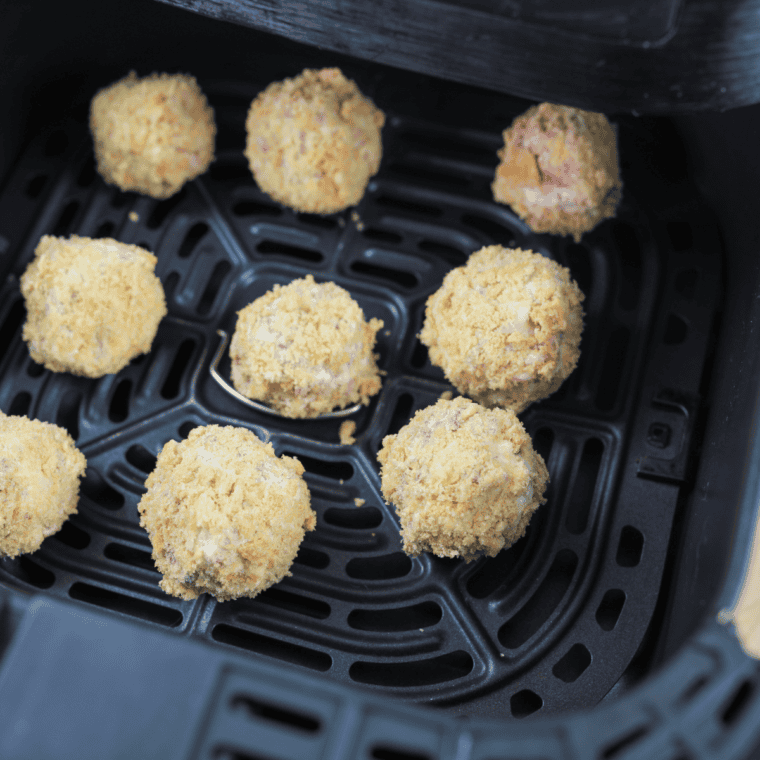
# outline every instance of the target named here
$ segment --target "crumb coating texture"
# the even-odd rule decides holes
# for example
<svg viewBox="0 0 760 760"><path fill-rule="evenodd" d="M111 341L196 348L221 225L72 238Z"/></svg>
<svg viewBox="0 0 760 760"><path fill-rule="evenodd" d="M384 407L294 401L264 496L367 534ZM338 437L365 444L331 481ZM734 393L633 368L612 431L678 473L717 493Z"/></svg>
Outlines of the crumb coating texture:
<svg viewBox="0 0 760 760"><path fill-rule="evenodd" d="M372 351L377 332L383 327L383 321L375 318L366 323L362 310L346 290L331 282L317 284L310 274L285 286L275 285L273 289L238 312L238 322L231 342L232 376L234 387L246 397L266 403L285 416L295 418L311 418L359 402L366 405L381 388L380 374Z"/></svg>
<svg viewBox="0 0 760 760"><path fill-rule="evenodd" d="M450 382L462 393L470 396L483 405L509 407L519 414L530 404L555 392L577 365L583 321L582 302L584 297L566 268L539 254L527 250L488 246L473 254L466 265L448 272L441 287L427 301L424 325L419 338L428 348L431 362L442 368Z"/></svg>
<svg viewBox="0 0 760 760"><path fill-rule="evenodd" d="M138 505L142 526L148 531L153 548L153 558L163 578L159 585L167 593L186 599L194 599L206 591L221 601L255 596L287 575L306 532L315 529L316 516L310 507L310 494L302 475L305 469L295 458L276 456L271 444L263 444L249 429L211 425L194 429L184 442L168 441L158 457L156 467L146 481L147 491Z"/></svg>
<svg viewBox="0 0 760 760"><path fill-rule="evenodd" d="M384 114L337 68L306 70L296 77L270 84L252 103L246 120L247 140L245 154L254 177L260 188L278 202L302 212L328 214L343 210L359 202L371 177L378 171L382 154L381 129L385 120Z"/></svg>
<svg viewBox="0 0 760 760"><path fill-rule="evenodd" d="M0 557L11 557L36 551L45 538L57 532L70 515L76 513L79 495L79 483L87 464L84 455L77 449L71 436L62 428L53 424L18 416L7 416L0 411Z"/></svg>
<svg viewBox="0 0 760 760"><path fill-rule="evenodd" d="M522 537L533 513L544 500L543 496L548 480L548 473L542 458L534 451L529 435L511 410L488 409L460 396L453 400L440 400L434 405L417 412L410 422L395 435L387 436L378 455L381 465L382 491L386 501L395 506L401 522L404 551L413 557L426 550L443 557L461 557L468 562L482 555L493 556Z"/></svg>
<svg viewBox="0 0 760 760"><path fill-rule="evenodd" d="M35 258L21 278L21 290L26 302L27 319L23 329L23 338L33 359L50 370L95 378L118 372L136 356L149 351L161 320L167 314L163 288L154 273L157 258L137 245L128 245L109 238L96 239L74 236L68 239L43 236L35 251Z"/></svg>

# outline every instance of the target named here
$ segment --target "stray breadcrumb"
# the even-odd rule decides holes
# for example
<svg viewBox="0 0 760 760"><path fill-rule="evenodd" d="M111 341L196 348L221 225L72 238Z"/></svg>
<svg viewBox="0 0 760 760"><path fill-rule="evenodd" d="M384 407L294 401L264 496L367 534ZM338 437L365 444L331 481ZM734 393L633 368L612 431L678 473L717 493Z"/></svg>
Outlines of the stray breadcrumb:
<svg viewBox="0 0 760 760"><path fill-rule="evenodd" d="M231 344L232 378L235 388L246 397L266 403L285 416L293 418L313 418L337 408L343 408L359 402L365 405L381 388L380 374L372 350L377 333L383 326L383 321L375 318L366 323L362 310L346 290L331 282L317 284L310 274L283 287L279 285L238 312L238 320Z"/></svg>
<svg viewBox="0 0 760 760"><path fill-rule="evenodd" d="M351 420L347 420L340 424L339 433L339 438L342 445L351 445L355 443L354 435L356 428L356 423Z"/></svg>
<svg viewBox="0 0 760 760"><path fill-rule="evenodd" d="M214 157L214 141L216 130L213 112L195 79L184 75L155 74L139 79L133 70L127 77L99 91L91 102L90 123L98 171L107 183L115 185L124 191L136 191L157 199L167 198L174 194L188 181L205 172Z"/></svg>
<svg viewBox="0 0 760 760"><path fill-rule="evenodd" d="M0 411L0 557L13 557L38 550L45 538L57 532L70 515L76 513L79 494L79 483L87 464L84 455L77 449L71 436L61 427L22 416L7 416Z"/></svg>
<svg viewBox="0 0 760 760"><path fill-rule="evenodd" d="M354 501L356 507L360 507L364 505L366 503L364 499L360 498L355 498Z"/></svg>
<svg viewBox="0 0 760 760"><path fill-rule="evenodd" d="M365 226L361 219L357 211L352 211L351 216L352 221L355 223L357 230L362 231Z"/></svg>
<svg viewBox="0 0 760 760"><path fill-rule="evenodd" d="M184 442L169 441L158 456L156 467L146 481L147 491L139 503L140 523L148 532L153 548L153 558L163 578L159 585L167 593L185 599L192 599L209 592L220 601L255 596L287 575L306 532L315 529L316 515L310 507L310 494L303 477L304 468L297 459L285 456L277 457L271 444L264 444L246 428L211 426L194 428Z"/></svg>
<svg viewBox="0 0 760 760"><path fill-rule="evenodd" d="M364 193L370 177L377 173L382 155L381 130L385 120L384 114L336 67L319 70L305 70L297 77L270 84L252 103L246 120L247 140L245 154L256 182L263 191L279 202L302 212L328 214L342 210L358 203Z"/></svg>
<svg viewBox="0 0 760 760"><path fill-rule="evenodd" d="M427 299L424 325L418 339L428 347L431 362L442 368L447 378L457 389L487 407L500 406L512 408L518 414L531 403L546 397L556 391L577 365L583 321L582 302L584 297L567 269L539 254L527 250L488 246L471 255L466 265L455 269L447 274L440 289Z"/></svg>
<svg viewBox="0 0 760 760"><path fill-rule="evenodd" d="M139 215L138 213L134 211L130 211L128 215L129 219L133 222L138 222L139 220Z"/></svg>
<svg viewBox="0 0 760 760"><path fill-rule="evenodd" d="M468 562L482 555L493 556L522 537L533 513L545 500L543 496L548 480L548 473L543 460L534 450L525 429L511 410L487 409L463 397L450 401L442 400L418 412L396 435L386 436L377 457L381 465L382 491L385 499L396 508L400 520L404 551L412 557L426 550L442 557L461 557Z"/></svg>
<svg viewBox="0 0 760 760"><path fill-rule="evenodd" d="M93 239L74 235L68 239L43 236L35 250L35 257L21 278L21 291L26 301L27 319L23 329L23 338L33 359L50 370L95 378L118 372L136 356L149 351L161 320L167 312L162 285L154 273L157 258L138 246L121 243L111 238Z"/></svg>
<svg viewBox="0 0 760 760"><path fill-rule="evenodd" d="M498 165L492 188L495 200L510 205L534 232L573 236L578 243L583 233L592 229L603 220L614 216L621 194L615 130L603 114L543 102L516 118L503 135L505 146L497 153L502 162Z"/></svg>
<svg viewBox="0 0 760 760"><path fill-rule="evenodd" d="M440 395L440 399L447 400L451 400L453 397L453 392L451 391L445 391Z"/></svg>

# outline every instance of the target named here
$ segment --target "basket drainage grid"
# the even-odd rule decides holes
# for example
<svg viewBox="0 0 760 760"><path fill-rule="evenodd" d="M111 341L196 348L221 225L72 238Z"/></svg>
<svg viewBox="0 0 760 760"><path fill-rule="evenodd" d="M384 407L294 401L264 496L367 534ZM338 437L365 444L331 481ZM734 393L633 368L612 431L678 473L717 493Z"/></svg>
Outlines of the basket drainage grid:
<svg viewBox="0 0 760 760"><path fill-rule="evenodd" d="M0 584L78 601L258 657L275 658L333 679L458 712L518 717L596 704L619 679L644 639L660 587L679 487L687 476L690 434L698 404L697 390L716 308L713 284L719 275L714 231L693 215L673 219L642 206L628 184L618 217L585 236L582 244L532 233L507 207L493 203L489 190L501 137L388 114L382 168L357 209L324 218L296 213L273 202L256 188L242 153L245 112L254 94L223 85L205 87L218 119L217 159L208 173L162 203L109 187L96 175L85 121L72 120L29 143L0 199L0 218L13 221L13 230L0 239L3 285L0 300L0 409L65 426L89 461L78 512L34 554L0 562ZM451 388L417 339L426 299L471 252L492 243L531 248L567 265L586 295L581 365L560 391L521 416L551 472L548 502L536 513L523 540L495 557L468 564L427 555L412 560L402 552L395 513L381 499L376 458L382 439ZM162 445L202 424L244 425L303 463L319 527L305 539L290 577L254 599L218 604L207 595L188 603L161 593L147 535L139 526L136 506ZM370 317L384 320L377 347L385 377L381 394L354 415L356 444L339 443L340 419L293 421L258 413L226 394L209 373L221 329L232 335L238 310L271 288L307 274L343 285ZM169 308L151 351L117 374L94 381L50 372L32 362L20 335L25 313L18 282L42 234L76 234L140 244L155 253ZM636 143L620 133L623 167L636 164ZM229 358L223 357L218 372L229 381Z"/></svg>

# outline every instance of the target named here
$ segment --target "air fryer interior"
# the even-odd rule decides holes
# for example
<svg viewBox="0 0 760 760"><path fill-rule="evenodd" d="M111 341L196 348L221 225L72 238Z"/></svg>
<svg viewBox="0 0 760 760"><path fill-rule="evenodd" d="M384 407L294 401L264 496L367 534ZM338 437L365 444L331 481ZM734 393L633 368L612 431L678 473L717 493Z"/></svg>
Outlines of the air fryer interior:
<svg viewBox="0 0 760 760"><path fill-rule="evenodd" d="M751 449L755 359L744 354L758 340L747 326L758 276L746 254L759 222L743 216L742 168L731 183L732 142L719 139L731 114L673 120L609 114L618 127L624 194L617 218L585 236L581 244L531 232L507 207L494 204L489 193L501 132L530 102L389 69L145 2L109 9L83 1L73 24L71 7L46 6L49 20L33 48L34 13L8 6L18 25L6 48L10 83L0 118L4 146L0 200L0 409L64 425L89 460L79 512L32 556L0 561L0 583L5 589L107 609L116 615L260 661L283 662L323 679L479 717L518 717L592 707L608 694L619 695L673 655L720 599L730 600L722 579L738 577L746 547L734 532L758 474L742 465ZM376 453L383 438L450 388L417 339L427 296L474 250L493 243L535 249L569 267L585 294L586 325L579 368L560 391L522 416L552 475L547 500L518 544L494 558L467 564L426 555L412 560L401 552L395 513L380 498ZM135 507L163 443L209 423L245 425L304 463L319 524L300 550L292 576L253 600L183 602L162 594ZM272 286L309 273L347 287L368 316L385 320L377 345L385 375L382 393L356 415L356 445L340 445L337 421L287 421L250 411L224 392L209 375L221 328L231 333L236 311ZM31 361L19 331L25 315L17 283L42 234L76 234L142 244L157 255L169 306L152 351L116 375L95 381L50 373ZM256 188L242 155L245 110L256 93L273 80L323 65L338 65L387 113L382 169L355 211L324 217L297 214L272 202ZM217 159L209 173L163 203L106 186L94 170L86 119L90 96L131 69L192 72L208 96L218 123ZM710 526L710 559L694 555ZM757 129L757 109L744 109L743 117ZM759 166L756 140L746 166Z"/></svg>

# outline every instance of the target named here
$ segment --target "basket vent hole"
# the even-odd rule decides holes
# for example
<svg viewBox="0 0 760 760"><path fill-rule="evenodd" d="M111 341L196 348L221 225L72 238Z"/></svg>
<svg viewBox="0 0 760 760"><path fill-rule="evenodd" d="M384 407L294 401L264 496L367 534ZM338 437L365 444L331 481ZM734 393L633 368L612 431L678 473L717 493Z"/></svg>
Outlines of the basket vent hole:
<svg viewBox="0 0 760 760"><path fill-rule="evenodd" d="M89 187L93 182L97 176L94 158L90 156L82 167L77 178L77 185L80 187Z"/></svg>
<svg viewBox="0 0 760 760"><path fill-rule="evenodd" d="M365 275L373 279L378 278L398 285L406 289L410 289L416 287L419 281L416 275L412 273L389 268L357 260L350 263L350 269L358 274Z"/></svg>
<svg viewBox="0 0 760 760"><path fill-rule="evenodd" d="M639 530L632 526L627 525L622 528L616 558L617 563L622 567L634 567L639 564L642 554L644 542L643 534Z"/></svg>
<svg viewBox="0 0 760 760"><path fill-rule="evenodd" d="M322 229L333 229L337 227L339 223L335 217L321 216L317 214L297 213L296 218L303 223L310 226Z"/></svg>
<svg viewBox="0 0 760 760"><path fill-rule="evenodd" d="M569 243L566 248L566 254L569 267L573 278L584 295L587 305L591 300L591 295L593 279L593 272L591 254L586 246L574 243Z"/></svg>
<svg viewBox="0 0 760 760"><path fill-rule="evenodd" d="M268 204L249 200L236 202L232 208L233 214L237 216L278 216L282 214L282 209Z"/></svg>
<svg viewBox="0 0 760 760"><path fill-rule="evenodd" d="M332 659L329 654L280 639L276 639L236 627L224 624L214 626L212 637L216 641L314 670L322 672L329 670L332 665Z"/></svg>
<svg viewBox="0 0 760 760"><path fill-rule="evenodd" d="M191 421L185 421L178 429L178 433L182 439L186 439L189 435L191 431L195 428L199 426L197 422Z"/></svg>
<svg viewBox="0 0 760 760"><path fill-rule="evenodd" d="M427 347L418 340L416 340L414 349L410 361L413 368L420 369L425 366L428 360L428 352Z"/></svg>
<svg viewBox="0 0 760 760"><path fill-rule="evenodd" d="M710 680L705 676L703 676L698 678L685 689L679 698L678 703L680 705L684 705L691 701L707 684Z"/></svg>
<svg viewBox="0 0 760 760"><path fill-rule="evenodd" d="M175 290L180 278L179 272L171 272L166 278L164 285L164 291L167 302L171 301Z"/></svg>
<svg viewBox="0 0 760 760"><path fill-rule="evenodd" d="M533 446L536 452L541 456L545 463L548 462L554 440L554 432L549 427L543 427L536 431L533 437Z"/></svg>
<svg viewBox="0 0 760 760"><path fill-rule="evenodd" d="M417 687L452 681L466 676L472 671L474 664L470 654L461 650L457 650L440 656L422 660L399 662L376 662L356 661L349 669L349 676L354 682L385 687Z"/></svg>
<svg viewBox="0 0 760 760"><path fill-rule="evenodd" d="M7 414L14 416L26 416L30 408L32 397L28 392L23 391L16 394L12 401Z"/></svg>
<svg viewBox="0 0 760 760"><path fill-rule="evenodd" d="M177 255L180 259L188 258L201 240L202 240L209 230L209 226L204 222L197 222L188 230L179 247Z"/></svg>
<svg viewBox="0 0 760 760"><path fill-rule="evenodd" d="M324 601L292 593L275 587L272 587L257 595L253 601L254 604L263 604L321 620L326 619L331 613L330 605Z"/></svg>
<svg viewBox="0 0 760 760"><path fill-rule="evenodd" d="M669 313L663 337L663 343L666 345L678 345L685 341L688 334L688 326L685 320L681 317L673 313Z"/></svg>
<svg viewBox="0 0 760 760"><path fill-rule="evenodd" d="M402 242L404 238L400 234L386 230L375 228L365 228L361 231L362 236L370 240L394 244L398 244Z"/></svg>
<svg viewBox="0 0 760 760"><path fill-rule="evenodd" d="M602 752L600 756L603 760L611 760L616 757L629 748L638 741L648 734L649 729L645 727L640 727L630 732L620 739L608 745Z"/></svg>
<svg viewBox="0 0 760 760"><path fill-rule="evenodd" d="M25 319L26 311L23 299L19 299L10 308L0 328L0 361L4 357L15 336L16 333Z"/></svg>
<svg viewBox="0 0 760 760"><path fill-rule="evenodd" d="M478 567L467 582L467 591L473 598L480 599L487 597L504 584L521 557L527 544L526 537L523 538L510 547L501 551L494 557L482 560L478 563Z"/></svg>
<svg viewBox="0 0 760 760"><path fill-rule="evenodd" d="M0 567L21 581L40 589L47 589L53 586L55 582L55 575L49 570L41 566L29 558L28 555L22 555L12 560L10 559L0 559Z"/></svg>
<svg viewBox="0 0 760 760"><path fill-rule="evenodd" d="M41 174L32 178L27 184L24 191L26 196L31 199L35 199L40 196L47 182L47 175Z"/></svg>
<svg viewBox="0 0 760 760"><path fill-rule="evenodd" d="M292 258L301 261L312 263L318 263L323 261L324 257L320 252L271 240L263 240L255 247L258 252L264 254L278 254Z"/></svg>
<svg viewBox="0 0 760 760"><path fill-rule="evenodd" d="M202 316L209 313L226 277L232 268L232 266L227 260L217 262L208 281L197 307L197 313Z"/></svg>
<svg viewBox="0 0 760 760"><path fill-rule="evenodd" d="M423 133L421 132L408 131L396 135L397 139L418 149L439 154L450 155L457 158L492 165L496 160L495 152L493 148L462 141L456 138L433 134L427 131Z"/></svg>
<svg viewBox="0 0 760 760"><path fill-rule="evenodd" d="M109 406L108 416L111 422L118 423L122 422L127 419L129 412L129 405L132 382L130 379L126 378L120 381L113 392Z"/></svg>
<svg viewBox="0 0 760 760"><path fill-rule="evenodd" d="M310 733L317 733L321 727L320 720L306 713L297 712L290 708L283 707L262 701L249 696L238 694L230 698L230 709L234 711L242 711L249 717L269 721Z"/></svg>
<svg viewBox="0 0 760 760"><path fill-rule="evenodd" d="M383 207L431 217L438 217L442 215L442 210L436 207L386 195L382 195L375 199L376 204Z"/></svg>
<svg viewBox="0 0 760 760"><path fill-rule="evenodd" d="M150 215L147 220L146 224L147 228L153 230L159 228L165 221L175 208L183 202L187 195L187 191L184 186L179 192L167 199L157 202L153 208Z"/></svg>
<svg viewBox="0 0 760 760"><path fill-rule="evenodd" d="M418 243L418 248L423 251L437 255L448 264L455 267L465 264L468 258L467 254L454 247L434 241L425 239Z"/></svg>
<svg viewBox="0 0 760 760"><path fill-rule="evenodd" d="M90 542L90 537L88 533L73 524L71 520L67 520L62 526L60 530L54 534L53 538L58 541L72 548L79 550L86 548Z"/></svg>
<svg viewBox="0 0 760 760"><path fill-rule="evenodd" d="M621 307L627 310L633 309L638 305L642 281L642 261L641 250L635 229L631 226L623 222L618 221L613 224L612 234L618 250L621 270L620 275L620 281L619 302Z"/></svg>
<svg viewBox="0 0 760 760"><path fill-rule="evenodd" d="M61 130L56 130L50 134L44 146L43 153L46 157L51 157L60 155L65 151L69 144L69 140L66 134Z"/></svg>
<svg viewBox="0 0 760 760"><path fill-rule="evenodd" d="M95 469L88 467L80 486L82 494L98 505L109 510L117 510L124 506L124 498L122 494L111 487Z"/></svg>
<svg viewBox="0 0 760 760"><path fill-rule="evenodd" d="M114 189L110 204L115 209L119 209L125 207L136 194L135 193L125 192L118 189Z"/></svg>
<svg viewBox="0 0 760 760"><path fill-rule="evenodd" d="M411 559L403 552L395 552L389 554L373 557L359 557L351 559L346 565L346 573L351 578L359 580L388 580L406 576L412 569Z"/></svg>
<svg viewBox="0 0 760 760"><path fill-rule="evenodd" d="M539 695L528 689L524 689L513 695L510 700L510 707L512 715L516 718L524 718L540 710L543 705L543 701Z"/></svg>
<svg viewBox="0 0 760 760"><path fill-rule="evenodd" d="M514 237L514 233L506 227L488 218L472 214L466 214L461 217L464 224L484 233L496 243L502 244L506 241L510 240Z"/></svg>
<svg viewBox="0 0 760 760"><path fill-rule="evenodd" d="M157 572L151 553L147 551L116 543L108 543L104 550L104 556L109 559L134 567L154 572Z"/></svg>
<svg viewBox="0 0 760 760"><path fill-rule="evenodd" d="M672 246L675 251L684 251L693 248L693 235L691 226L686 222L672 221L667 223L666 227Z"/></svg>
<svg viewBox="0 0 760 760"><path fill-rule="evenodd" d="M626 357L630 340L630 332L627 328L619 326L611 334L604 353L604 360L599 377L599 381L595 401L597 407L603 411L609 411L613 409L617 399L619 387L626 370Z"/></svg>
<svg viewBox="0 0 760 760"><path fill-rule="evenodd" d="M393 435L399 432L400 429L409 422L410 414L414 403L414 399L412 395L408 393L403 393L398 398L387 430L386 435Z"/></svg>
<svg viewBox="0 0 760 760"><path fill-rule="evenodd" d="M37 363L33 360L29 359L26 369L28 377L37 378L44 374L45 368L43 365Z"/></svg>
<svg viewBox="0 0 760 760"><path fill-rule="evenodd" d="M157 458L143 446L139 444L135 444L128 449L125 456L127 462L144 473L149 474L155 469Z"/></svg>
<svg viewBox="0 0 760 760"><path fill-rule="evenodd" d="M419 604L396 608L386 608L373 610L367 609L355 609L348 615L348 625L352 628L364 631L387 632L397 632L424 629L436 625L442 619L443 611L438 603L431 601L427 601Z"/></svg>
<svg viewBox="0 0 760 760"><path fill-rule="evenodd" d="M329 555L321 551L307 547L302 544L294 560L295 563L319 570L325 569L330 563Z"/></svg>
<svg viewBox="0 0 760 760"><path fill-rule="evenodd" d="M621 589L610 589L604 595L596 612L596 620L602 630L606 631L610 631L614 629L622 611L626 599L626 595Z"/></svg>
<svg viewBox="0 0 760 760"><path fill-rule="evenodd" d="M469 180L465 177L458 176L451 173L438 171L415 165L404 164L399 162L394 162L384 167L385 171L393 175L409 180L421 180L425 183L429 184L433 184L438 187L445 186L452 188L463 188L469 186Z"/></svg>
<svg viewBox="0 0 760 760"><path fill-rule="evenodd" d="M212 164L209 170L209 174L211 178L217 181L227 181L248 179L251 175L250 169L245 162L227 160L222 162L216 161Z"/></svg>
<svg viewBox="0 0 760 760"><path fill-rule="evenodd" d="M329 478L335 480L341 480L346 481L352 478L354 474L354 468L350 463L338 461L327 461L288 451L284 451L281 455L286 456L294 457L299 460L307 472L316 475Z"/></svg>
<svg viewBox="0 0 760 760"><path fill-rule="evenodd" d="M385 745L375 745L372 750L370 756L374 760L430 760L430 756L426 754L421 754L417 752L404 750L398 748Z"/></svg>
<svg viewBox="0 0 760 760"><path fill-rule="evenodd" d="M573 683L581 676L591 663L592 659L590 652L583 644L575 644L554 666L552 671L555 676L566 683Z"/></svg>
<svg viewBox="0 0 760 760"><path fill-rule="evenodd" d="M567 529L577 536L585 531L604 450L604 446L600 440L595 438L591 438L586 441L583 449L570 495L566 520Z"/></svg>
<svg viewBox="0 0 760 760"><path fill-rule="evenodd" d="M382 513L378 508L371 506L347 508L331 507L326 510L323 516L325 522L336 527L354 530L364 530L376 528L381 524L383 518Z"/></svg>
<svg viewBox="0 0 760 760"><path fill-rule="evenodd" d="M56 418L56 424L64 428L71 436L75 443L79 436L79 411L83 398L80 392L72 389L66 392L63 396L58 407Z"/></svg>
<svg viewBox="0 0 760 760"><path fill-rule="evenodd" d="M507 648L514 649L520 646L533 636L547 620L560 603L568 590L578 564L578 557L572 550L565 548L558 552L546 576L537 590L527 603L508 621L500 628L498 636L500 642Z"/></svg>
<svg viewBox="0 0 760 760"><path fill-rule="evenodd" d="M64 207L50 234L54 236L64 236L68 234L76 215L80 205L78 201L72 200Z"/></svg>
<svg viewBox="0 0 760 760"><path fill-rule="evenodd" d="M693 300L696 291L696 287L699 279L699 272L695 269L690 269L679 272L674 281L674 289L688 301Z"/></svg>
<svg viewBox="0 0 760 760"><path fill-rule="evenodd" d="M194 340L190 339L185 339L180 345L162 387L160 392L162 397L166 399L173 399L178 396L183 376L188 366L194 352L196 344Z"/></svg>
<svg viewBox="0 0 760 760"><path fill-rule="evenodd" d="M744 680L723 709L720 716L722 721L725 726L730 726L738 719L752 697L755 690L753 683L748 680Z"/></svg>
<svg viewBox="0 0 760 760"><path fill-rule="evenodd" d="M95 238L104 238L111 237L113 233L115 228L115 224L111 221L105 221L99 225L95 232Z"/></svg>
<svg viewBox="0 0 760 760"><path fill-rule="evenodd" d="M73 599L134 617L152 622L168 627L176 627L181 624L183 617L181 612L177 610L86 583L82 582L76 582L69 588L69 596Z"/></svg>

